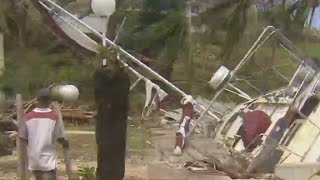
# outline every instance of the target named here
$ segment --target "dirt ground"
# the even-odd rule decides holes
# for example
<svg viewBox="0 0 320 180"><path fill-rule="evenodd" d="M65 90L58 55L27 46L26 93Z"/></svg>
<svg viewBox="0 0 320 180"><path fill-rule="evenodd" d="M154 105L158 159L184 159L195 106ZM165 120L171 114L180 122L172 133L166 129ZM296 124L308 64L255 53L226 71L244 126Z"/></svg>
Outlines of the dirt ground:
<svg viewBox="0 0 320 180"><path fill-rule="evenodd" d="M175 127L171 125L160 125L160 120L156 119L147 121L142 121L139 119L129 121L128 131L128 135L126 165L126 179L131 180L149 179L166 180L196 180L200 179L205 180L229 180L230 178L221 174L195 173L187 170L183 167L186 161L193 161L196 159L188 149L181 157L173 156L172 154L173 146L174 148ZM68 126L66 129L68 138L70 142L72 150L73 169L77 169L80 167L96 167L96 146L93 126L80 126L76 127L72 126ZM0 158L0 180L10 180L16 178L17 163L17 159L15 155ZM64 179L65 175L64 167L60 147L59 150L59 175L60 179Z"/></svg>

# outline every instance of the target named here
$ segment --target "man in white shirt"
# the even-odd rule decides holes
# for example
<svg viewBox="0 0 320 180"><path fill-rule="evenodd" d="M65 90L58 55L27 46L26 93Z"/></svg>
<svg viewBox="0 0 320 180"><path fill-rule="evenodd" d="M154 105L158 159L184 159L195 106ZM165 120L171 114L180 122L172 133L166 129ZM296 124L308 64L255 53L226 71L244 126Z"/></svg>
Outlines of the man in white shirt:
<svg viewBox="0 0 320 180"><path fill-rule="evenodd" d="M55 142L57 141L65 148L69 147L68 141L65 139L63 127L63 123L59 121L59 117L57 113L53 111L50 107L51 102L50 91L49 89L40 89L37 99L38 102L37 107L30 112L25 115L25 123L19 129L19 137L27 142L28 169L34 173L36 180L57 180L57 175L56 171L57 167L57 157L55 149Z"/></svg>

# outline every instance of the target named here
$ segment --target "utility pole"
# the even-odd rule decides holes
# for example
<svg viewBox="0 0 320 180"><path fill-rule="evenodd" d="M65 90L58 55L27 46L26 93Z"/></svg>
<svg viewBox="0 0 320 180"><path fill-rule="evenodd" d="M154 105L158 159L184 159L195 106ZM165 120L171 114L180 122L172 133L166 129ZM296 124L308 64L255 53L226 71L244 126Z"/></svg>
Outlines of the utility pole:
<svg viewBox="0 0 320 180"><path fill-rule="evenodd" d="M189 82L189 87L188 85L189 91L189 95L192 91L193 77L193 63L192 46L192 17L191 6L192 0L186 0L186 10L185 10L187 25L187 32L188 32L186 40L187 48L187 54L186 52L188 62L187 63L187 70Z"/></svg>

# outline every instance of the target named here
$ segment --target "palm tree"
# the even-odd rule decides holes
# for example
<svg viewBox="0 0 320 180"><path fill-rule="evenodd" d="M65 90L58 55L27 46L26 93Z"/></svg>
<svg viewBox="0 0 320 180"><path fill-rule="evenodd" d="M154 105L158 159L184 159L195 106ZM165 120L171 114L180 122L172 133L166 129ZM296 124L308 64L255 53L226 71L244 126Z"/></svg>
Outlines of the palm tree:
<svg viewBox="0 0 320 180"><path fill-rule="evenodd" d="M184 49L185 38L187 33L185 11L185 4L184 0L164 0L160 1L156 0L143 0L142 6L140 12L134 12L133 16L138 20L130 27L126 26L125 32L119 42L127 49L129 49L139 54L147 56L153 60L151 66L164 77L170 81L173 65L178 56Z"/></svg>
<svg viewBox="0 0 320 180"><path fill-rule="evenodd" d="M245 31L253 22L256 17L257 17L256 12L249 14L250 10L253 6L255 1L249 0L241 0L237 1L231 0L226 0L216 4L205 11L204 13L200 14L203 25L204 24L208 27L211 39L211 43L221 48L219 57L222 61L226 62L230 61L230 57L238 43L243 39ZM221 38L221 33L218 32L224 32L225 36Z"/></svg>

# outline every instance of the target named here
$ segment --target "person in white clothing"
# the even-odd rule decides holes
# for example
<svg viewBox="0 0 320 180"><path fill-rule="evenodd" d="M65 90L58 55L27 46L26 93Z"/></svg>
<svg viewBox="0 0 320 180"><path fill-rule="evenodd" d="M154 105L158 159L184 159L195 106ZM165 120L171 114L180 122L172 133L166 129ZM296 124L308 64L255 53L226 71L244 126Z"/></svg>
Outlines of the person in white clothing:
<svg viewBox="0 0 320 180"><path fill-rule="evenodd" d="M51 109L50 106L51 102L50 91L49 89L40 89L37 99L38 103L35 109L25 115L25 123L19 127L19 137L27 142L28 169L34 173L36 180L57 180L57 157L55 149L55 142L57 141L65 148L69 148L69 144L64 135L63 124L59 119L58 114Z"/></svg>

